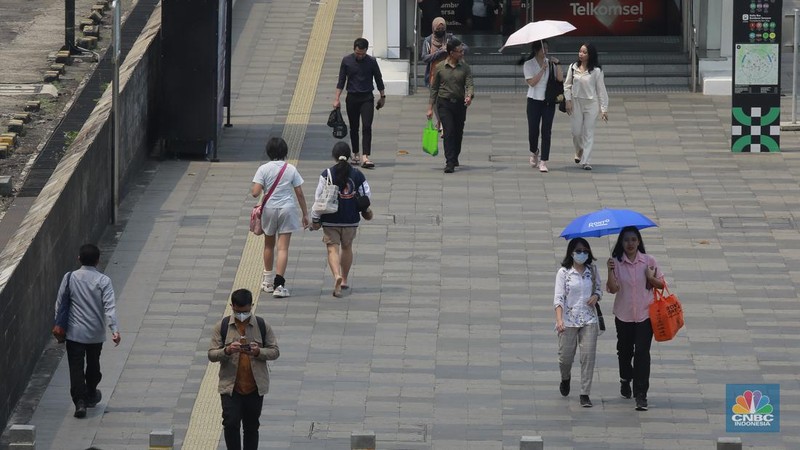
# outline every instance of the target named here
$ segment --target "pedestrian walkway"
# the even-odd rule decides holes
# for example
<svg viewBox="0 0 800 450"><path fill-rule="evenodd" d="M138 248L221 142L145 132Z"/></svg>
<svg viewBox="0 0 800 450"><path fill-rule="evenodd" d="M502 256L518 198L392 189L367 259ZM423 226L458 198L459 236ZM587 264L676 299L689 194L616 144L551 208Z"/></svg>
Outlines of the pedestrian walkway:
<svg viewBox="0 0 800 450"><path fill-rule="evenodd" d="M360 227L349 294L335 299L320 231L293 235L287 278L292 297L281 300L262 295L256 308L275 328L282 356L271 365L271 391L264 401L260 449L344 449L353 430L375 430L380 449L516 449L522 435L542 435L547 448L712 449L718 436L725 436L725 383L781 383L781 433L743 435L746 447L788 449L800 448L800 353L792 343L798 339L798 200L800 165L797 134L784 135L784 153L765 156L729 153L729 99L686 94L612 96L608 124L598 125L592 172L580 171L573 162L567 117L557 116L548 175L529 168L524 97L481 93L479 87L469 112L460 169L444 176L442 158L425 156L420 147L427 97L390 97L374 121L374 170L368 171L376 219ZM268 136L284 135L304 179L306 196L312 197L318 174L329 165L333 139L325 123L332 102L339 62L361 31L361 1L343 0L309 4L287 0L238 0L234 11L233 128L227 129L219 153L221 162L167 161L150 166L122 207L126 225L116 230L115 246L103 259L117 291L122 345L106 345L102 356L104 400L83 421L72 418L66 360L61 361L33 416L39 449L142 449L152 428L174 427L178 448L221 448L214 371L205 358L212 327L223 317L231 290L244 286L255 288L260 278L259 240L248 235L247 223L253 200L247 193ZM655 255L684 304L688 324L674 341L654 345L649 412L634 412L632 401L619 398L613 329L600 337L591 409L579 407L576 395L560 397L552 296L555 272L567 244L557 236L572 217L602 207L625 207L642 211L660 225L643 233L648 252ZM591 239L596 256L606 260L610 239Z"/></svg>

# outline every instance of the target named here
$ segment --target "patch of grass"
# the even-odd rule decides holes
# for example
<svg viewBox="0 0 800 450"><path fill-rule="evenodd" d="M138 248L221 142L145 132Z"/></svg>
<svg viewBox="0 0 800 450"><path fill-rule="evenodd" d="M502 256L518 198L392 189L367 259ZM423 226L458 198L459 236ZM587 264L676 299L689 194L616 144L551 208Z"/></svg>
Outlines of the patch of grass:
<svg viewBox="0 0 800 450"><path fill-rule="evenodd" d="M70 147L74 141L78 134L78 131L69 131L64 133L64 148L66 149Z"/></svg>

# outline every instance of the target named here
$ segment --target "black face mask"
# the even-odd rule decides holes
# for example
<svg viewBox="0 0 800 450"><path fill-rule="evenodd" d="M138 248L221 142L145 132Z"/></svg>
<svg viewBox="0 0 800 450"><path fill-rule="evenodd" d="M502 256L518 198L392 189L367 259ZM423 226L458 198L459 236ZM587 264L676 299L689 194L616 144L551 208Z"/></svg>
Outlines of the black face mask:
<svg viewBox="0 0 800 450"><path fill-rule="evenodd" d="M436 30L435 32L434 30L434 34L437 38L441 38L445 36L446 31L444 30Z"/></svg>

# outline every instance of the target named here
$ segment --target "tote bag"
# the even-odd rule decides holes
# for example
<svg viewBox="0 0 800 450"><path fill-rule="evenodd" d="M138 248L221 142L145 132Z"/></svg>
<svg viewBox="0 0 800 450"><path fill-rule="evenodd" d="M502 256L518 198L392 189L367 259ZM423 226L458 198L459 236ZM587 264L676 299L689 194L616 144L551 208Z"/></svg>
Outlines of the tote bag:
<svg viewBox="0 0 800 450"><path fill-rule="evenodd" d="M315 201L312 207L312 211L318 215L330 214L338 212L339 191L339 187L333 183L330 168L327 171L327 178L326 183L319 197L315 199Z"/></svg>
<svg viewBox="0 0 800 450"><path fill-rule="evenodd" d="M675 337L679 329L683 327L684 321L682 306L679 300L675 294L670 292L665 284L664 289L653 289L654 301L649 307L649 312L655 340L659 342L668 341Z"/></svg>
<svg viewBox="0 0 800 450"><path fill-rule="evenodd" d="M432 156L438 155L438 141L439 139L438 132L435 127L432 120L428 120L426 126L423 131L423 136L422 143L423 151L427 153Z"/></svg>

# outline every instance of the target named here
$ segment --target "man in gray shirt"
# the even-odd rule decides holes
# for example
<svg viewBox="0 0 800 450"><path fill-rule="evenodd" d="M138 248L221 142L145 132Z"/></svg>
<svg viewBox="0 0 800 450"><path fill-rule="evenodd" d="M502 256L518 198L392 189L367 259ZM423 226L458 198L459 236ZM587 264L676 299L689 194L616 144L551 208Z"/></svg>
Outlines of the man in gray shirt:
<svg viewBox="0 0 800 450"><path fill-rule="evenodd" d="M74 418L86 418L86 408L96 406L103 396L97 387L102 377L99 360L103 343L106 338L105 327L106 323L112 334L112 339L115 345L119 345L121 338L116 317L114 292L110 278L96 270L100 257L100 251L95 245L85 244L80 248L79 257L82 267L65 275L60 286L56 303L56 311L58 311L62 296L69 282L70 299L69 316L66 334L66 347L70 372L70 392L75 408Z"/></svg>

